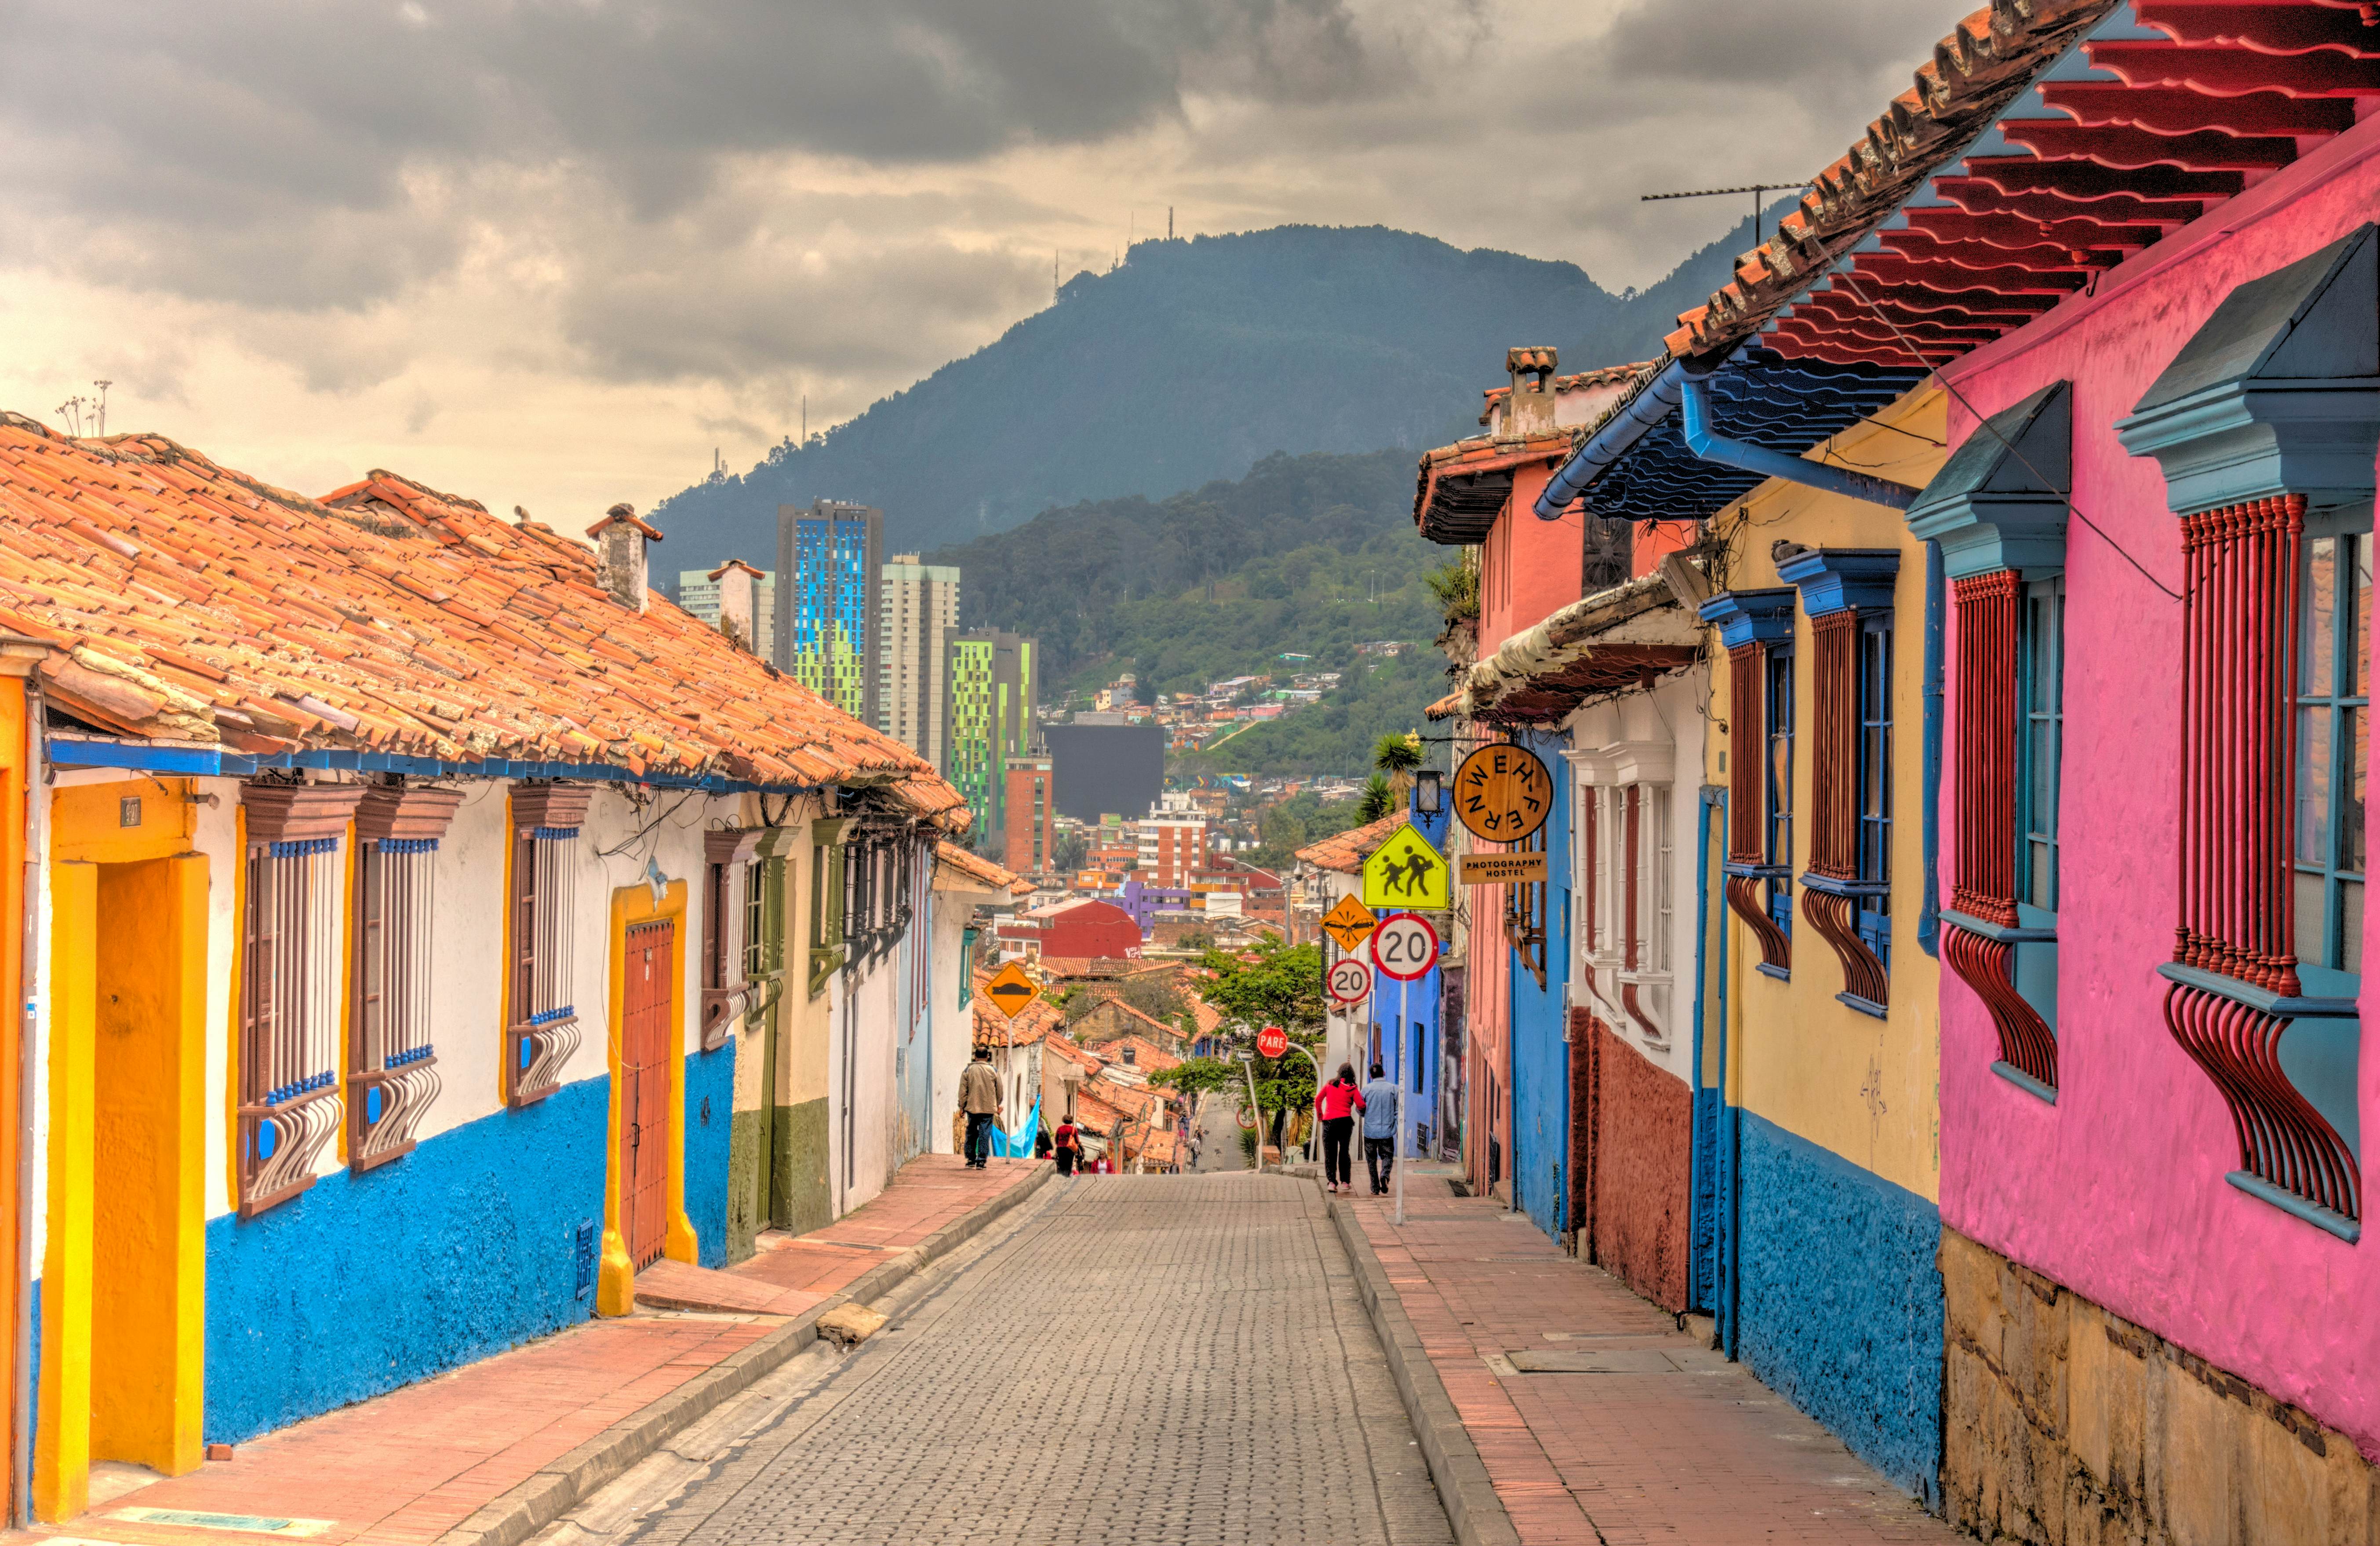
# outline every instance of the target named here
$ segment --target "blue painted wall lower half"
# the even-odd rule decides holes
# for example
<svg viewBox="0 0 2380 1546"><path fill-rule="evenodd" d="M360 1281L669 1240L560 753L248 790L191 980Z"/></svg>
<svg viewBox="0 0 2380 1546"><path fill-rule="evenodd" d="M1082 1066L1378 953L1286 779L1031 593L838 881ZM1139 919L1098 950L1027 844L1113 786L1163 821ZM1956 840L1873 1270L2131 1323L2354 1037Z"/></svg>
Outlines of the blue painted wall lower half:
<svg viewBox="0 0 2380 1546"><path fill-rule="evenodd" d="M686 1060L685 1082L685 1201L687 1216L697 1231L699 1264L710 1269L727 1265L727 1211L732 1165L733 1103L736 1046L733 1036L720 1050L695 1054Z"/></svg>
<svg viewBox="0 0 2380 1546"><path fill-rule="evenodd" d="M1937 1206L1747 1111L1740 1114L1739 1357L1759 1378L1841 1437L1854 1453L1939 1511L1944 1305L1937 1261L1941 1225Z"/></svg>
<svg viewBox="0 0 2380 1546"><path fill-rule="evenodd" d="M1517 951L1506 949L1510 998L1513 1179L1518 1201L1538 1228L1552 1236L1568 1227L1567 1179L1570 1170L1570 1048L1564 1038L1568 1015L1566 1002L1570 899L1569 778L1553 777L1554 797L1543 836L1549 871L1542 923L1548 934L1543 987ZM1514 737L1558 770L1566 737L1524 732Z"/></svg>
<svg viewBox="0 0 2380 1546"><path fill-rule="evenodd" d="M488 1116L427 1140L403 1158L362 1175L343 1171L321 1178L308 1192L247 1223L229 1214L207 1226L206 1441L233 1443L492 1354L589 1316L594 1294L578 1290L575 1244L582 1223L601 1233L604 1208L609 1079L601 1077L566 1085L533 1107ZM709 1129L689 1123L689 1182L697 1135L726 1150L726 1083L720 1084ZM715 1171L716 1236L723 1240L724 1161L712 1166ZM731 1055L710 1054L732 1080Z"/></svg>

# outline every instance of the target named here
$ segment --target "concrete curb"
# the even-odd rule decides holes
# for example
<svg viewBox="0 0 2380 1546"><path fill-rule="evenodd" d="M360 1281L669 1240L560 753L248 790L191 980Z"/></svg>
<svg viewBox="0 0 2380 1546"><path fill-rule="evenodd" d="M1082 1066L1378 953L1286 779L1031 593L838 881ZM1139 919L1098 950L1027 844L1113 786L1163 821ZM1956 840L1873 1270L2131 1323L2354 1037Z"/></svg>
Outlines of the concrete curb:
<svg viewBox="0 0 2380 1546"><path fill-rule="evenodd" d="M1387 1363L1460 1546L1518 1546L1519 1536L1439 1376L1406 1315L1395 1289L1351 1207L1332 1199L1327 1207L1354 1269L1358 1289L1386 1354Z"/></svg>
<svg viewBox="0 0 2380 1546"><path fill-rule="evenodd" d="M868 1303L969 1240L1046 1186L1055 1176L1054 1165L1041 1164L1030 1176L914 1246L884 1260L832 1296L542 1467L437 1538L436 1546L517 1546L714 1410L784 1364L816 1341L819 1317L846 1303Z"/></svg>

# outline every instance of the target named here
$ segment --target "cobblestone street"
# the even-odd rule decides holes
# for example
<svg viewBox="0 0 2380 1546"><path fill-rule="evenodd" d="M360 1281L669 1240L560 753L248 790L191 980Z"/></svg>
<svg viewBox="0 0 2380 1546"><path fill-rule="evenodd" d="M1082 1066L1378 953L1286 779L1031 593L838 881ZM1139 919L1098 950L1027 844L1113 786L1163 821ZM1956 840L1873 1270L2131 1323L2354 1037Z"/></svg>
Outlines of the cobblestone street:
<svg viewBox="0 0 2380 1546"><path fill-rule="evenodd" d="M817 1389L738 1446L637 1534L653 1546L790 1546L808 1542L1264 1543L1268 1546L1442 1543L1451 1534L1339 1245L1311 1182L1247 1175L1090 1178L1054 1185L1024 1207L1009 1234L853 1353Z"/></svg>

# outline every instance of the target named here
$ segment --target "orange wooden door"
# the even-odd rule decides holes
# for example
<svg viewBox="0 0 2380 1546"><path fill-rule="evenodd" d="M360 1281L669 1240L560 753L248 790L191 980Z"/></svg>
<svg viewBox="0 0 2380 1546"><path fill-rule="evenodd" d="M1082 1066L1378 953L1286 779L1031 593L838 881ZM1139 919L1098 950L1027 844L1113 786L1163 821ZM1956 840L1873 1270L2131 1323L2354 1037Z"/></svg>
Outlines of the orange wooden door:
<svg viewBox="0 0 2380 1546"><path fill-rule="evenodd" d="M631 926L626 935L622 1092L624 1122L622 1164L623 1231L630 1256L638 1271L661 1258L666 1236L666 1153L672 1046L670 973L674 942L674 922L663 920Z"/></svg>

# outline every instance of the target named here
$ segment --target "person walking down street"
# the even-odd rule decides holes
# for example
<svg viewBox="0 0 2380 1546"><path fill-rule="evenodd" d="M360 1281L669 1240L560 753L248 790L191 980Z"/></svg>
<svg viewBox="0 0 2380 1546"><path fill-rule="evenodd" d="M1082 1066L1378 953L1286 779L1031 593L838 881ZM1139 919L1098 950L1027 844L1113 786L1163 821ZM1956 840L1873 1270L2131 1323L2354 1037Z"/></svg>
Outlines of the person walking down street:
<svg viewBox="0 0 2380 1546"><path fill-rule="evenodd" d="M1386 1077L1383 1065L1375 1061L1370 1066L1370 1079L1362 1092L1364 1146L1373 1196L1384 1195L1390 1191L1395 1160L1395 1143L1401 1107L1401 1092L1396 1084Z"/></svg>
<svg viewBox="0 0 2380 1546"><path fill-rule="evenodd" d="M1317 1115L1321 1124L1327 1192L1342 1193L1352 1190L1351 1146L1356 1114L1365 1110L1365 1099L1357 1087L1353 1065L1342 1064L1330 1082L1322 1087L1316 1098Z"/></svg>
<svg viewBox="0 0 2380 1546"><path fill-rule="evenodd" d="M1075 1175L1080 1155L1078 1131L1072 1118L1062 1121L1055 1133L1053 1152L1058 1173L1061 1176L1070 1177Z"/></svg>
<svg viewBox="0 0 2380 1546"><path fill-rule="evenodd" d="M973 1058L961 1076L958 1106L966 1116L965 1158L969 1168L987 1169L991 1148L991 1130L1003 1104L1000 1083L990 1064L988 1047L976 1046Z"/></svg>
<svg viewBox="0 0 2380 1546"><path fill-rule="evenodd" d="M1037 1128L1034 1143L1036 1159L1049 1158L1053 1151L1053 1141L1047 1128Z"/></svg>

